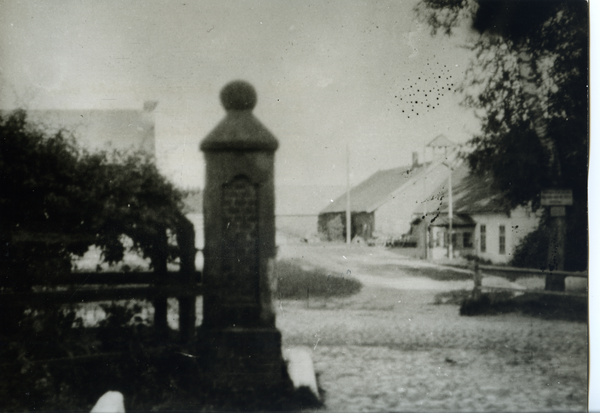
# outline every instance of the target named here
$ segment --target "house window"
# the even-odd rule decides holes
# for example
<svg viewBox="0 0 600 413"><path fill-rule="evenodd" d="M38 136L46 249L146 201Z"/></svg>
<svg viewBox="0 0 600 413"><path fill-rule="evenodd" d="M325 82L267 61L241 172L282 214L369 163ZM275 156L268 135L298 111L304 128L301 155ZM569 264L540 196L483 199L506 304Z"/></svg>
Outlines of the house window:
<svg viewBox="0 0 600 413"><path fill-rule="evenodd" d="M452 247L455 248L457 244L457 234L453 232L452 235L451 240L452 238Z"/></svg>
<svg viewBox="0 0 600 413"><path fill-rule="evenodd" d="M482 252L486 252L486 225L480 225L480 251Z"/></svg>
<svg viewBox="0 0 600 413"><path fill-rule="evenodd" d="M436 240L435 244L437 248L438 247L442 246L442 239L443 233L441 231L437 231L436 234Z"/></svg>
<svg viewBox="0 0 600 413"><path fill-rule="evenodd" d="M505 226L500 224L499 229L499 253L501 254L505 254L506 252L506 239Z"/></svg>
<svg viewBox="0 0 600 413"><path fill-rule="evenodd" d="M473 246L472 237L472 233L468 232L465 232L461 235L463 235L463 248L472 248Z"/></svg>

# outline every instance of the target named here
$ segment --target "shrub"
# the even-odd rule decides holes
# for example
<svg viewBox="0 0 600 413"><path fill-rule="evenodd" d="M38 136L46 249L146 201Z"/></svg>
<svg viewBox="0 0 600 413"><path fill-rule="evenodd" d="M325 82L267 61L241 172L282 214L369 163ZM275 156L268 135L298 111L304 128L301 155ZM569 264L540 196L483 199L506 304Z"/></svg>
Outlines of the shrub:
<svg viewBox="0 0 600 413"><path fill-rule="evenodd" d="M587 300L583 297L562 296L527 293L516 295L510 292L500 292L496 293L486 293L475 299L469 297L463 300L460 307L460 314L465 316L484 315L493 315L517 312L531 316L549 319L556 319L574 321L587 321Z"/></svg>
<svg viewBox="0 0 600 413"><path fill-rule="evenodd" d="M470 261L477 262L484 265L492 265L492 261L489 259L485 259L474 254L467 254L463 257L468 261Z"/></svg>
<svg viewBox="0 0 600 413"><path fill-rule="evenodd" d="M72 255L82 256L92 244L101 248L104 261L114 263L121 261L125 250L123 235L132 241L132 248L156 264L168 259L174 260L180 251L168 243L165 232L177 232L184 217L183 212L182 192L177 189L160 174L152 157L140 152L133 153L109 152L89 153L78 147L68 131L49 133L41 127L30 123L25 111L17 111L7 115L0 114L0 219L0 262L3 272L0 287L18 291L30 290L29 279L40 274L50 277L57 271L69 271Z"/></svg>
<svg viewBox="0 0 600 413"><path fill-rule="evenodd" d="M566 235L564 269L568 271L581 271L587 269L588 265L588 223L587 208L575 205L569 208L566 219L567 232ZM524 237L516 248L511 261L510 265L517 267L536 268L545 269L549 267L548 251L551 234L550 228L552 219L546 211L540 220L538 228Z"/></svg>

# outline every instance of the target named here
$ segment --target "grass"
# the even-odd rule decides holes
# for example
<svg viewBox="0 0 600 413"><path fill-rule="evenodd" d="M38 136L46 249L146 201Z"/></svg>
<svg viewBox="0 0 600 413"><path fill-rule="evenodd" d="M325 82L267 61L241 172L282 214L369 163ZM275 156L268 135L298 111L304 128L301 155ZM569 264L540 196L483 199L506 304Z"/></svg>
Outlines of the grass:
<svg viewBox="0 0 600 413"><path fill-rule="evenodd" d="M282 260L275 263L275 274L277 278L277 286L275 296L280 299L304 299L308 296L313 297L322 297L326 298L335 297L345 297L356 294L361 290L362 284L357 280L343 274L333 274L323 269L317 268L306 268L290 260Z"/></svg>

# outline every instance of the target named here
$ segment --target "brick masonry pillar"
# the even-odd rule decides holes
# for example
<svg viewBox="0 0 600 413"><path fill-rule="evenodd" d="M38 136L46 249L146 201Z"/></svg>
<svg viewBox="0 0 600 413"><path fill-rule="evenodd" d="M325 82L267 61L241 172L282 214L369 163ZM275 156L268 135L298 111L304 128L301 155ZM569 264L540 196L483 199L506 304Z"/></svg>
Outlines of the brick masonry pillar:
<svg viewBox="0 0 600 413"><path fill-rule="evenodd" d="M206 182L203 196L204 224L203 321L198 346L199 353L204 353L216 372L215 380L265 381L266 386L282 378L281 333L275 328L275 315L272 302L273 264L276 255L274 201L274 153L278 146L277 140L251 112L257 101L255 89L244 81L234 81L225 86L221 92L221 101L228 114L200 144L206 160Z"/></svg>

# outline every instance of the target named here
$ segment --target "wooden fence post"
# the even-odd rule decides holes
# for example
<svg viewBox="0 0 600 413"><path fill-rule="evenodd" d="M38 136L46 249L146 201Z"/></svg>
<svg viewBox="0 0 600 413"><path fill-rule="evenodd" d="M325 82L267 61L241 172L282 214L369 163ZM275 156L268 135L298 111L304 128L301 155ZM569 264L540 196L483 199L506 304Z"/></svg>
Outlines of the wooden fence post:
<svg viewBox="0 0 600 413"><path fill-rule="evenodd" d="M551 217L550 232L550 237L548 251L548 267L555 270L563 271L564 269L565 254L566 220L564 216ZM546 275L545 286L545 290L550 291L559 291L564 292L566 288L564 275L555 275L552 270Z"/></svg>
<svg viewBox="0 0 600 413"><path fill-rule="evenodd" d="M474 265L473 278L474 276L474 286L473 290L472 297L475 301L481 297L482 279L483 278L479 266L479 262L475 260Z"/></svg>
<svg viewBox="0 0 600 413"><path fill-rule="evenodd" d="M160 288L167 285L167 271L168 249L168 240L165 228L161 228L158 232L155 244L153 248L152 264L154 268L154 283L155 287ZM157 297L153 299L154 312L154 325L157 330L167 330L168 326L167 317L167 297Z"/></svg>
<svg viewBox="0 0 600 413"><path fill-rule="evenodd" d="M184 216L181 216L177 231L177 241L180 252L180 278L179 282L182 287L188 286L193 288L196 282L195 277L195 258L196 254L194 225ZM182 343L189 345L193 344L196 318L196 296L185 296L183 297L178 297L179 305L179 326Z"/></svg>

